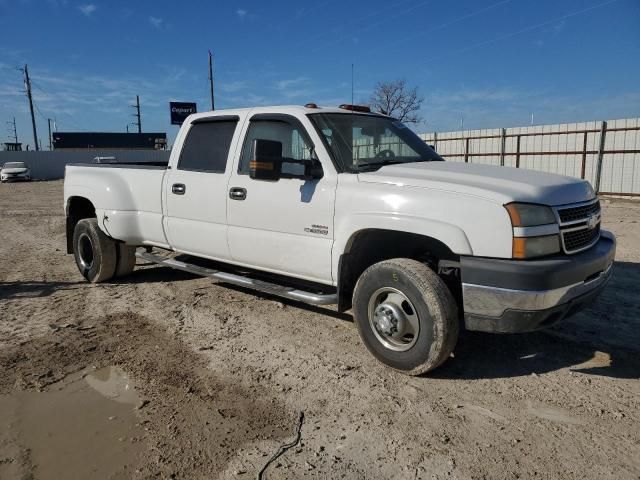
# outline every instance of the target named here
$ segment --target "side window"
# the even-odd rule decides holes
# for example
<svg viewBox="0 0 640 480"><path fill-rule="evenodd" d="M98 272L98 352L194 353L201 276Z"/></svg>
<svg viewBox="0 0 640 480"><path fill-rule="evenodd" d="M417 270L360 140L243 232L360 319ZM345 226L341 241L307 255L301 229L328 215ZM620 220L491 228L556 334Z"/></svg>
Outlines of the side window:
<svg viewBox="0 0 640 480"><path fill-rule="evenodd" d="M228 155L232 139L237 123L236 121L215 121L211 122L197 123L191 126L181 152L177 168L180 170L188 170L221 173L225 172Z"/></svg>
<svg viewBox="0 0 640 480"><path fill-rule="evenodd" d="M290 163L285 160L311 160L311 146L308 144L299 128L285 121L265 120L251 121L243 146L242 153L238 170L238 174L248 174L250 161L252 152L251 151L254 139L263 139L281 142L284 160L282 167L282 173L286 175L295 176L302 176L304 173L304 165L300 163Z"/></svg>

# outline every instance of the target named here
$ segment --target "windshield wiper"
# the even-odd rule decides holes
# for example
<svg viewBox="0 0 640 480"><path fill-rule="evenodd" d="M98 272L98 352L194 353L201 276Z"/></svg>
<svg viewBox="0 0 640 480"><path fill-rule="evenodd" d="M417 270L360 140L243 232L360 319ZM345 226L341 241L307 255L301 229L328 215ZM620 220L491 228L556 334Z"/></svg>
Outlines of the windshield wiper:
<svg viewBox="0 0 640 480"><path fill-rule="evenodd" d="M400 164L410 163L425 162L430 160L422 159L417 159L409 161L396 160L392 159L386 159L376 162L359 163L357 166L359 172L363 166L365 169L369 168L372 170L376 170L382 167L387 165Z"/></svg>

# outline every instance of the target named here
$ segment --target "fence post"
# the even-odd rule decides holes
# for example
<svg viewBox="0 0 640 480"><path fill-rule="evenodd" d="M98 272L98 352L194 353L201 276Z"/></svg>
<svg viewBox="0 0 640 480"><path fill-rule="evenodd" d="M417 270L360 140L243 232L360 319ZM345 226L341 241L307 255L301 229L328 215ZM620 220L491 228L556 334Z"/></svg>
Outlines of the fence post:
<svg viewBox="0 0 640 480"><path fill-rule="evenodd" d="M600 189L602 166L606 136L607 125L607 121L602 121L600 133L600 139L597 160L597 165L595 183L595 193L598 194Z"/></svg>
<svg viewBox="0 0 640 480"><path fill-rule="evenodd" d="M505 151L506 137L506 128L502 128L501 131L501 139L500 160L500 166L504 166Z"/></svg>
<svg viewBox="0 0 640 480"><path fill-rule="evenodd" d="M584 132L583 147L582 155L581 170L581 179L585 178L586 161L587 153L587 142L588 132L586 131Z"/></svg>
<svg viewBox="0 0 640 480"><path fill-rule="evenodd" d="M469 138L466 138L465 141L465 148L464 159L465 163L468 163L469 157Z"/></svg>
<svg viewBox="0 0 640 480"><path fill-rule="evenodd" d="M520 148L521 138L520 134L517 135L516 150L516 168L519 168L520 164Z"/></svg>
<svg viewBox="0 0 640 480"><path fill-rule="evenodd" d="M434 132L434 140L433 147L434 145L434 149L437 153L437 132Z"/></svg>

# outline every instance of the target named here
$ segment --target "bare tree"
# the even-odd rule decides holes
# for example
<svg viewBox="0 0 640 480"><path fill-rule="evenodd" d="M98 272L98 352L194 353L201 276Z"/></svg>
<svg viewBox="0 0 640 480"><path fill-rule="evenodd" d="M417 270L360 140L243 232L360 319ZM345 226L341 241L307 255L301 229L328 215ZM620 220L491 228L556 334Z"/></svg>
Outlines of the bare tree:
<svg viewBox="0 0 640 480"><path fill-rule="evenodd" d="M404 79L386 82L378 82L371 97L369 102L373 110L383 114L391 116L406 123L418 123L422 120L419 114L424 98L418 95L417 87L408 88Z"/></svg>

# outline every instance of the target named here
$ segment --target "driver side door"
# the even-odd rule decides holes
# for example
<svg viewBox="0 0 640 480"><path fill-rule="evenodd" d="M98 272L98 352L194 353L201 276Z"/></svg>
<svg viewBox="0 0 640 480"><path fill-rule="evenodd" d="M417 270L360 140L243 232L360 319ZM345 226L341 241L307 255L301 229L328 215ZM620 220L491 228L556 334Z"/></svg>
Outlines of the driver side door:
<svg viewBox="0 0 640 480"><path fill-rule="evenodd" d="M273 140L282 143L282 156L301 162L310 161L315 148L301 122L293 116L259 114L253 116L248 123L238 164L230 179L230 194L228 202L228 233L230 253L233 261L265 270L328 284L332 283L331 268L331 252L333 241L333 220L337 175L324 164L323 178L310 180L303 179L304 164L284 162L282 170L285 177L275 181L250 179L249 169L253 139ZM242 192L241 197L231 192Z"/></svg>

